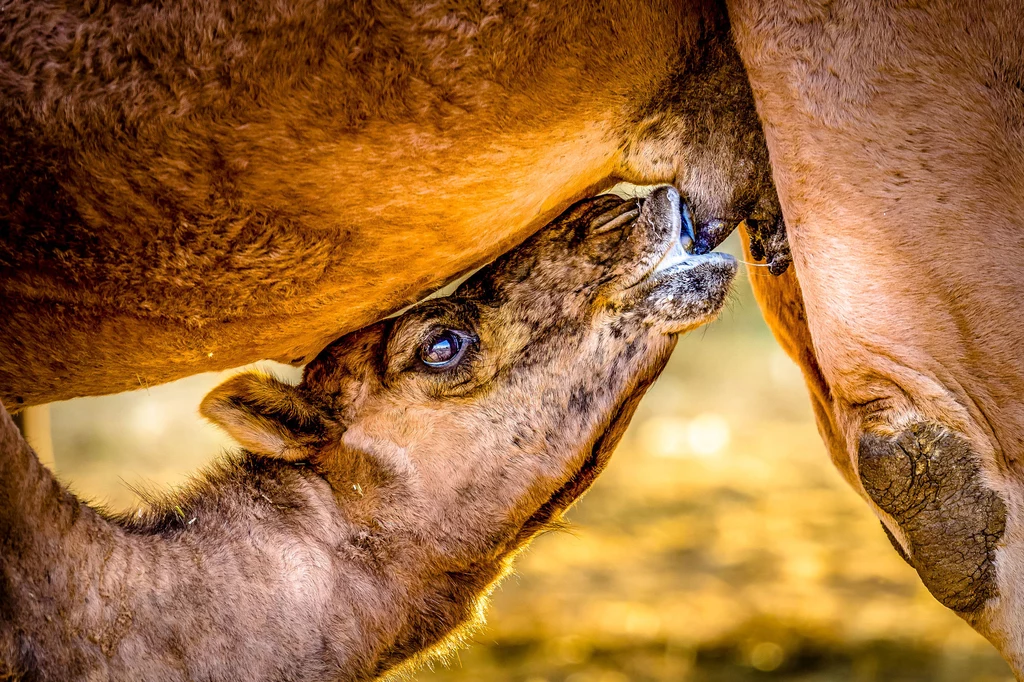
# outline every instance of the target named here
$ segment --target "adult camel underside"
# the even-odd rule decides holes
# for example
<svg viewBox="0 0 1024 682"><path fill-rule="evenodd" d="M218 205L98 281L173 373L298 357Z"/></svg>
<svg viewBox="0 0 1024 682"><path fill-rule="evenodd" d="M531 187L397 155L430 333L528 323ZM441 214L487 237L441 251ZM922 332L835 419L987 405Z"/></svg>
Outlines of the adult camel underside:
<svg viewBox="0 0 1024 682"><path fill-rule="evenodd" d="M673 182L690 200L704 242L715 243L745 218L757 246L781 270L788 258L767 162L769 154L793 246L796 273L752 279L770 325L807 374L823 435L839 469L869 503L935 596L991 639L1020 673L1024 660L1016 622L1021 500L1017 460L1024 440L1020 291L1022 71L1020 8L1011 3L964 7L953 1L896 8L868 3L730 3L736 54L723 10L710 3L601 3L582 14L574 3L546 3L492 12L457 1L425 8L413 3L249 3L243 12L225 0L170 5L90 6L24 0L7 4L0 20L0 316L0 397L13 408L79 395L117 391L268 357L302 363L332 339L373 320L517 243L579 197L616 181Z"/></svg>
<svg viewBox="0 0 1024 682"><path fill-rule="evenodd" d="M581 11L574 1L489 6L458 0L445 3L257 0L236 7L232 0L100 6L55 0L14 0L0 14L0 283L4 341L0 348L0 399L13 408L81 395L116 392L267 358L301 365L333 339L388 314L525 239L575 200L622 180L676 183L690 200L695 220L717 234L746 218L758 218L768 240L781 220L755 107L721 6L672 0L650 3L606 0Z"/></svg>

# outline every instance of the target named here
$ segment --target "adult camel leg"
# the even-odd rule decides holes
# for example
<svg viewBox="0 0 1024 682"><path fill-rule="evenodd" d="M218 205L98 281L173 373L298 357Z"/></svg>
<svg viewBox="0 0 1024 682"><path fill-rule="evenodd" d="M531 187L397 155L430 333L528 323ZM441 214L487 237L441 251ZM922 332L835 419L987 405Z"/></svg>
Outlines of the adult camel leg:
<svg viewBox="0 0 1024 682"><path fill-rule="evenodd" d="M856 474L845 454L846 448L834 419L831 395L815 356L806 319L806 313L798 280L792 268L778 276L770 275L757 266L747 265L748 278L759 307L775 338L785 352L800 368L808 389L819 432L835 465L849 483L855 484ZM740 234L745 252L751 257L751 237L748 229L743 229Z"/></svg>
<svg viewBox="0 0 1024 682"><path fill-rule="evenodd" d="M1021 459L1024 455L1024 315L1020 295L1024 281L1024 136L1022 27L1011 4L977 6L951 2L883 9L867 1L811 8L799 3L760 3L731 1L730 17L762 120L799 281L754 279L759 299L776 334L809 376L820 428L840 470L877 513L897 545L935 597L990 639L1020 675L1024 668L1021 621L1022 503Z"/></svg>
<svg viewBox="0 0 1024 682"><path fill-rule="evenodd" d="M50 405L42 405L27 408L18 413L11 415L16 425L26 440L36 453L40 461L52 471L56 469L56 464L52 437Z"/></svg>
<svg viewBox="0 0 1024 682"><path fill-rule="evenodd" d="M799 283L792 270L775 279L754 268L747 269L757 301L777 341L803 371L819 431L832 460L845 479L883 518L882 528L898 553L915 569L934 596L990 638L1013 662L1002 636L986 622L992 615L977 616L1000 597L994 560L1006 526L1006 502L981 480L969 444L941 424L922 421L888 437L868 430L855 447L856 459L851 454L839 424L836 406L815 355ZM749 238L743 237L749 252Z"/></svg>

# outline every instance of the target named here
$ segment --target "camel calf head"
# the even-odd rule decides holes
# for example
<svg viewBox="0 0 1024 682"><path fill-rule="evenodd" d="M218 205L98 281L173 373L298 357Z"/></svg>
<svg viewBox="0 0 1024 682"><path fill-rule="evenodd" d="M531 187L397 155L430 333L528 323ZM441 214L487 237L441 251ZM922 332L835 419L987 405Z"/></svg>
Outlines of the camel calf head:
<svg viewBox="0 0 1024 682"><path fill-rule="evenodd" d="M736 262L727 255L688 256L683 249L679 195L667 186L643 202L606 195L577 204L553 224L467 281L451 296L422 303L404 314L343 337L326 348L307 368L301 385L291 386L257 372L237 376L210 393L200 410L254 453L296 461L308 460L344 498L358 497L366 514L395 514L394 523L418 522L420 531L477 553L487 544L499 551L509 551L581 494L604 465L642 393L662 369L679 334L709 321L723 304ZM387 508L388 493L418 502L400 512Z"/></svg>
<svg viewBox="0 0 1024 682"><path fill-rule="evenodd" d="M253 372L230 379L204 399L201 412L235 436L248 452L211 470L187 490L131 517L104 517L59 488L0 410L0 635L0 677L35 679L369 680L445 645L478 616L484 596L507 568L513 553L583 493L606 462L643 392L663 368L678 334L712 319L726 297L736 262L726 255L687 256L682 248L680 201L675 189L661 188L643 203L606 196L582 202L510 254L483 269L448 298L434 300L337 340L309 364L298 387Z"/></svg>

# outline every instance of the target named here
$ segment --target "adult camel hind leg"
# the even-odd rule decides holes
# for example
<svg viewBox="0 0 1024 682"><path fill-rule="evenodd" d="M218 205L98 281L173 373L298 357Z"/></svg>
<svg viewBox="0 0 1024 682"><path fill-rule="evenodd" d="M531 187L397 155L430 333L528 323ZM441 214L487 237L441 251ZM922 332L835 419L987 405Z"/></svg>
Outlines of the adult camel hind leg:
<svg viewBox="0 0 1024 682"><path fill-rule="evenodd" d="M1024 267L1024 56L1020 52L1024 31L1013 3L972 4L948 2L884 7L863 0L811 8L803 3L760 3L731 1L730 16L764 126L799 281L756 279L755 286L770 323L809 377L821 431L840 470L880 517L891 537L935 597L995 643L1019 675L1024 671L1022 503L1021 459L1024 455Z"/></svg>

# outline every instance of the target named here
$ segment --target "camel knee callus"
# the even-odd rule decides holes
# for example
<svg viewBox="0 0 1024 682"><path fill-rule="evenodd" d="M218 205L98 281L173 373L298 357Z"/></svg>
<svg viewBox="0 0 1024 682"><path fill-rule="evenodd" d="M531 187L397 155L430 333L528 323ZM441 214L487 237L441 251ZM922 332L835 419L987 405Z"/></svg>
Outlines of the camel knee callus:
<svg viewBox="0 0 1024 682"><path fill-rule="evenodd" d="M906 538L906 549L894 542L905 558L919 573L925 585L944 606L966 615L972 614L998 594L994 566L995 550L1006 526L1006 508L999 496L982 482L976 458L967 440L938 425L921 423L911 426L893 438L867 433L861 439L859 449L859 475L867 494L895 523Z"/></svg>
<svg viewBox="0 0 1024 682"><path fill-rule="evenodd" d="M433 300L335 341L308 365L298 387L252 372L230 379L204 399L201 411L236 437L247 450L147 512L123 517L103 516L60 489L2 415L0 466L0 656L10 677L37 680L368 680L451 643L475 620L486 591L504 573L514 552L579 498L603 467L644 391L662 369L679 334L713 319L725 300L736 262L726 255L687 256L681 247L679 196L663 187L644 202L605 196L579 203L520 247L477 273L448 298Z"/></svg>

